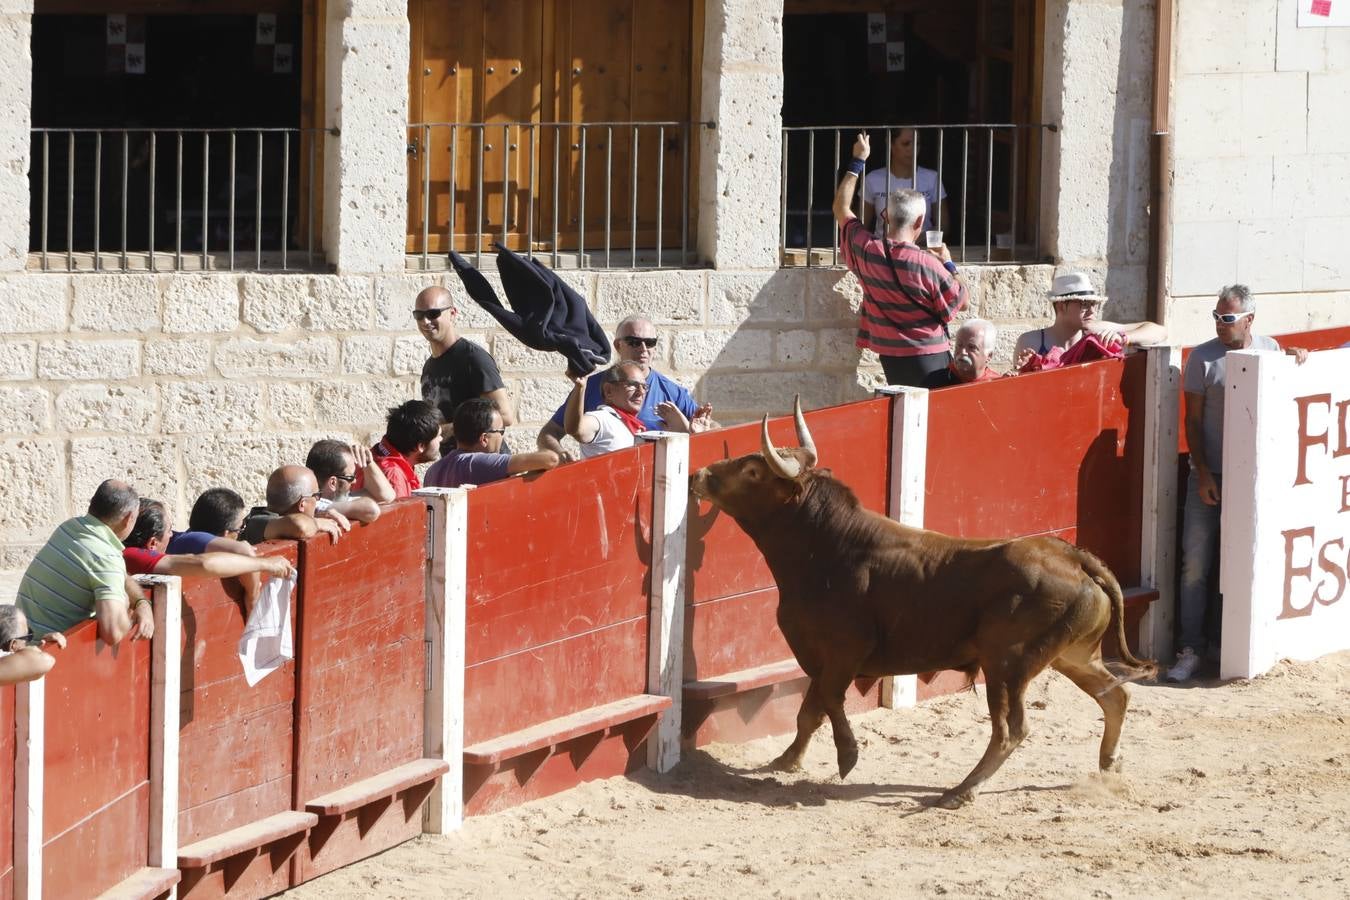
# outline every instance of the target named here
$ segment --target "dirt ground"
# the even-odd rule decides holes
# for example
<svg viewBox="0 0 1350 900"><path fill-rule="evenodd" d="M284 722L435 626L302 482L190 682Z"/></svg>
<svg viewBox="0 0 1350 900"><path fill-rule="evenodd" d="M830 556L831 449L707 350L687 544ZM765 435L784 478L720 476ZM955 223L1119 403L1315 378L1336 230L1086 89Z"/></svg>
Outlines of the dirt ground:
<svg viewBox="0 0 1350 900"><path fill-rule="evenodd" d="M816 735L801 774L778 777L758 770L786 745L781 737L740 745L715 745L691 755L672 773L603 781L492 816L470 819L455 836L421 838L290 892L294 898L379 897L583 897L646 894L664 897L958 896L963 897L1348 897L1350 889L1350 652L1309 663L1285 663L1254 681L1135 686L1123 737L1124 772L1103 776L1095 771L1101 719L1096 704L1056 673L1042 674L1028 690L1031 735L972 805L951 813L928 805L942 789L958 782L983 751L989 733L983 691L946 697L907 711L878 710L852 719L862 749L858 765L845 783L838 780L828 724Z"/></svg>

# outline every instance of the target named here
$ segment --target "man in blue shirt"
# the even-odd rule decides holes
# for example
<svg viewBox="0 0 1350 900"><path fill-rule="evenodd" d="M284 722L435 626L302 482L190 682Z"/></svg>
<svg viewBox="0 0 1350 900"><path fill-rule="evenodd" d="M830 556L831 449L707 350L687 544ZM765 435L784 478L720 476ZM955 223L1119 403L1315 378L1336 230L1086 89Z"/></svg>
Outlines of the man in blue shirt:
<svg viewBox="0 0 1350 900"><path fill-rule="evenodd" d="M554 451L540 450L529 453L511 454L503 450L504 423L499 410L492 401L484 398L472 398L461 403L456 410L453 423L456 447L427 469L422 482L429 487L460 487L466 485L481 485L501 480L513 475L550 469L559 465L560 457Z"/></svg>
<svg viewBox="0 0 1350 900"><path fill-rule="evenodd" d="M717 427L711 419L711 404L699 405L685 388L652 368L651 363L659 340L654 324L646 316L632 315L622 320L616 329L614 343L620 362L634 362L640 366L647 385L646 395L638 417L649 430L665 430L664 422L657 413L657 405L667 401L673 402L690 421L690 430L695 433ZM537 441L538 449L554 451L566 462L575 458L562 448L561 439L566 433L563 424L565 402L540 431ZM592 377L587 384L584 400L584 412L594 412L603 402L601 389L604 378Z"/></svg>

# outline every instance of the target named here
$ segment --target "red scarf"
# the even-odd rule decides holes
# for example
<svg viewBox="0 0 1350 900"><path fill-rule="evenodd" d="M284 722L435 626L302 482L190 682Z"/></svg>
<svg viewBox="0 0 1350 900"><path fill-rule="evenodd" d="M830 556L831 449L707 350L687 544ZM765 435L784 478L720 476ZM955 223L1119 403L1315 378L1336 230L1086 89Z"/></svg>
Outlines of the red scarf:
<svg viewBox="0 0 1350 900"><path fill-rule="evenodd" d="M607 404L608 407L614 412L633 435L636 435L646 430L645 426L636 415Z"/></svg>

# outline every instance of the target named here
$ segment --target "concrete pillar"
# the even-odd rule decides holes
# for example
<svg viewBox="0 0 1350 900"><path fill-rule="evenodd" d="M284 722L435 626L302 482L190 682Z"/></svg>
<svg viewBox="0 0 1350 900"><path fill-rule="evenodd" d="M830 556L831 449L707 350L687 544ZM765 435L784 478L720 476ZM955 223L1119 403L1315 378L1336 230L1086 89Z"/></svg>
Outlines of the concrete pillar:
<svg viewBox="0 0 1350 900"><path fill-rule="evenodd" d="M324 237L329 259L341 274L402 272L405 264L407 185L406 129L408 118L408 71L410 56L410 32L405 0L344 0L329 3L325 34L326 125L340 129L340 136L329 137L325 159L325 206Z"/></svg>
<svg viewBox="0 0 1350 900"><path fill-rule="evenodd" d="M780 266L778 247L781 143L783 0L707 0L706 9L700 119L716 121L716 129L701 131L698 183L698 246L700 255L719 269L771 269Z"/></svg>
<svg viewBox="0 0 1350 900"><path fill-rule="evenodd" d="M0 58L7 60L8 76L0 80L0 160L5 161L0 167L0 271L21 271L25 268L29 239L29 182L32 75L31 30L32 0L0 0Z"/></svg>
<svg viewBox="0 0 1350 900"><path fill-rule="evenodd" d="M1149 141L1151 120L1154 3L1149 0L1094 0L1090 2L1047 0L1045 13L1043 93L1043 120L1059 124L1059 133L1047 136L1043 161L1042 246L1050 248L1063 269L1089 272L1113 299L1111 316L1121 322L1144 317L1148 252Z"/></svg>

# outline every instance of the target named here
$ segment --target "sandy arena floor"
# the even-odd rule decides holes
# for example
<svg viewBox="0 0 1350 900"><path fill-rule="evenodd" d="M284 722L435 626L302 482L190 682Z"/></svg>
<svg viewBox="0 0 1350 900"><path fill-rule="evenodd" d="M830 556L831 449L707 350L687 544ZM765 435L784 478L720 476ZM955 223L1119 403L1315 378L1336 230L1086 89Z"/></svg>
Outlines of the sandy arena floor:
<svg viewBox="0 0 1350 900"><path fill-rule="evenodd" d="M1135 685L1123 741L1125 773L1101 777L1095 770L1101 718L1094 703L1055 672L1039 676L1028 692L1031 735L972 805L952 813L925 805L964 775L982 752L989 734L983 692L942 698L910 711L875 711L852 719L862 755L847 783L838 782L828 724L815 737L803 773L785 778L757 771L786 745L779 737L742 745L715 745L692 755L673 773L591 783L566 794L468 822L455 836L419 839L290 892L294 898L381 897L585 897L645 894L663 897L1198 897L1348 897L1350 888L1350 651L1309 663L1286 663L1255 681L1185 687Z"/></svg>

